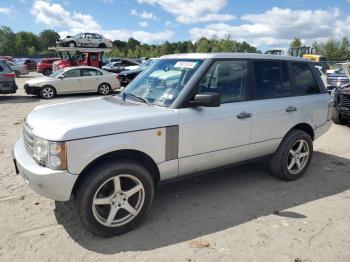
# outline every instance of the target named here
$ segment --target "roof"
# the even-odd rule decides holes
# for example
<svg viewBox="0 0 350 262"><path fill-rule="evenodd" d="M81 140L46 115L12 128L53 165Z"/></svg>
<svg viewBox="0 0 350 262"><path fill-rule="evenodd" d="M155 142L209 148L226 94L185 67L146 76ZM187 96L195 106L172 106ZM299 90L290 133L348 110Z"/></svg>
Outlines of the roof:
<svg viewBox="0 0 350 262"><path fill-rule="evenodd" d="M71 67L67 67L61 68L65 71L72 69L96 69L101 71L102 69L96 67L90 66L69 66Z"/></svg>
<svg viewBox="0 0 350 262"><path fill-rule="evenodd" d="M203 59L224 58L229 58L250 59L256 59L277 60L282 60L301 61L310 62L310 60L302 58L289 56L273 55L264 54L250 53L185 53L181 54L175 54L162 56L160 59L174 59L178 58L189 59Z"/></svg>
<svg viewBox="0 0 350 262"><path fill-rule="evenodd" d="M111 49L109 48L95 48L77 47L49 47L48 50L52 50L58 52L68 52L75 53L73 52L90 53L99 53L103 52L107 53L111 51Z"/></svg>

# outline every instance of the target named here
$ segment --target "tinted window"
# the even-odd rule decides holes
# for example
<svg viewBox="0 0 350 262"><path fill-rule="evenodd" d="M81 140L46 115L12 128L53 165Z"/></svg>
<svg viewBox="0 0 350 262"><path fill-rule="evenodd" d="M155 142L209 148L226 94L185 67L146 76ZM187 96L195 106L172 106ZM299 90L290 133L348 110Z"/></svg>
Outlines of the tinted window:
<svg viewBox="0 0 350 262"><path fill-rule="evenodd" d="M82 69L82 76L93 76L102 75L102 73L101 72L94 69Z"/></svg>
<svg viewBox="0 0 350 262"><path fill-rule="evenodd" d="M318 86L310 69L309 68L307 63L292 63L292 70L294 74L296 86L295 87L295 95L302 95L320 93L320 91Z"/></svg>
<svg viewBox="0 0 350 262"><path fill-rule="evenodd" d="M255 99L262 99L277 98L291 95L291 88L289 79L288 68L286 62L272 61L256 61L255 64L255 79L256 83L255 92Z"/></svg>
<svg viewBox="0 0 350 262"><path fill-rule="evenodd" d="M3 72L4 70L4 69L0 64L0 72Z"/></svg>
<svg viewBox="0 0 350 262"><path fill-rule="evenodd" d="M78 69L73 69L75 70L71 70L65 73L64 72L64 76L65 78L78 77L80 76L80 70Z"/></svg>
<svg viewBox="0 0 350 262"><path fill-rule="evenodd" d="M220 94L221 99L221 103L225 103L236 102L245 100L246 87L247 65L247 61L218 61L215 62L202 80L199 87L198 93L209 92L216 92Z"/></svg>

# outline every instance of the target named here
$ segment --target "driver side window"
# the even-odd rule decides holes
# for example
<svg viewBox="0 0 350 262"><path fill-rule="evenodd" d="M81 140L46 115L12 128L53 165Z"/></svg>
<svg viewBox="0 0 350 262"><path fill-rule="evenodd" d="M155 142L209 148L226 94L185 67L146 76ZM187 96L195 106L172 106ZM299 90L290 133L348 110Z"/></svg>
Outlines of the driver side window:
<svg viewBox="0 0 350 262"><path fill-rule="evenodd" d="M199 88L197 93L211 92L215 92L220 95L221 103L229 103L243 101L246 99L247 72L247 61L235 60L230 61L217 61L213 64L200 83Z"/></svg>

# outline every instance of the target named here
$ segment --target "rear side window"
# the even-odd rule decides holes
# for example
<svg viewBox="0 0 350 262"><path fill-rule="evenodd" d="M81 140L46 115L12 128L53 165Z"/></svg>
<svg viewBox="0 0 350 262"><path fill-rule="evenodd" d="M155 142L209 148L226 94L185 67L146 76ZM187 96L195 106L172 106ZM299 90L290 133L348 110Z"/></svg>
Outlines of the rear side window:
<svg viewBox="0 0 350 262"><path fill-rule="evenodd" d="M100 71L92 69L82 69L82 76L93 76L102 75L102 73Z"/></svg>
<svg viewBox="0 0 350 262"><path fill-rule="evenodd" d="M292 95L291 88L289 78L288 70L286 62L274 61L255 61L255 98L258 99L263 99L278 98Z"/></svg>
<svg viewBox="0 0 350 262"><path fill-rule="evenodd" d="M307 63L292 63L292 69L295 79L295 95L300 95L315 94L320 93L320 90L310 69Z"/></svg>

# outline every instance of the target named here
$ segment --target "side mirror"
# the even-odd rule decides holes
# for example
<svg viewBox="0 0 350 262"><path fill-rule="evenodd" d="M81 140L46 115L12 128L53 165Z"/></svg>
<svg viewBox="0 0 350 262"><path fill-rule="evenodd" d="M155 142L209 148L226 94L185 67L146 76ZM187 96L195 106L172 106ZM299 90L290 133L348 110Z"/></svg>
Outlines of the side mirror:
<svg viewBox="0 0 350 262"><path fill-rule="evenodd" d="M214 92L206 92L204 93L196 94L193 101L189 101L188 104L193 107L203 106L204 107L219 107L221 103L220 100L220 96L218 93Z"/></svg>
<svg viewBox="0 0 350 262"><path fill-rule="evenodd" d="M64 75L60 75L58 78L62 80L64 79Z"/></svg>

